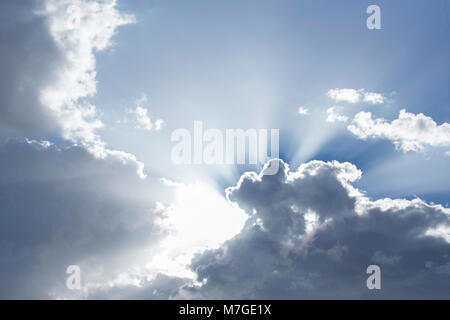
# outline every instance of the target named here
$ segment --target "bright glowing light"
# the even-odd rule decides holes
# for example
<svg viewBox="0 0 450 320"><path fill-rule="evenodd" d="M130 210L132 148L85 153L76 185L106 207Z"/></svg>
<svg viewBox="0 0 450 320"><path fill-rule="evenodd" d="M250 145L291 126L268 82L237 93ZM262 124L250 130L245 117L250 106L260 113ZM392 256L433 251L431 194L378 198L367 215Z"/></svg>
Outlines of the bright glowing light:
<svg viewBox="0 0 450 320"><path fill-rule="evenodd" d="M147 267L173 276L188 277L193 278L194 274L187 267L195 253L201 252L207 249L217 248L225 241L231 238L241 230L246 220L247 216L241 209L227 200L212 187L198 182L191 184L183 184L164 180L165 183L175 188L175 199L174 204L164 208L167 217L164 222L171 232L161 245L161 250Z"/></svg>
<svg viewBox="0 0 450 320"><path fill-rule="evenodd" d="M298 113L301 115L307 115L309 114L309 110L307 108L303 107L299 107L298 109Z"/></svg>

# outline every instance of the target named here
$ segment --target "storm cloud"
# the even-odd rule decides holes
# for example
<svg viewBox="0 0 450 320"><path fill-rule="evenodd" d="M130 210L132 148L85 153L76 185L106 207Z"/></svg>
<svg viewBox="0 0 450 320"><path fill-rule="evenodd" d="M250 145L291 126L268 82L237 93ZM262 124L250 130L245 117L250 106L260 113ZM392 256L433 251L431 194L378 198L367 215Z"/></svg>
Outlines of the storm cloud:
<svg viewBox="0 0 450 320"><path fill-rule="evenodd" d="M30 141L26 142L10 141L0 147L0 254L0 268L2 272L0 278L0 298L61 298L65 297L80 298L87 297L88 290L112 283L123 272L142 265L154 254L154 247L165 234L165 230L160 224L162 213L154 202L163 199L163 186L149 179L142 179L136 172L138 165L134 160L111 155L105 159L97 159L82 147L72 146L63 148L56 147L44 142ZM66 269L69 265L79 265L82 271L82 281L86 292L72 292L65 287Z"/></svg>
<svg viewBox="0 0 450 320"><path fill-rule="evenodd" d="M237 203L248 215L248 221L241 233L216 250L210 250L196 257L191 266L203 285L186 287L180 293L181 297L232 299L292 299L333 298L346 299L395 298L399 299L414 298L449 298L449 280L450 250L448 232L450 225L449 210L439 205L431 205L419 199L381 199L374 202L351 184L361 177L361 172L351 163L312 161L302 165L292 173L286 164L280 160L280 171L276 177L253 173L244 174L237 185L227 190L229 199ZM373 263L381 268L382 290L369 290L366 286L366 268Z"/></svg>

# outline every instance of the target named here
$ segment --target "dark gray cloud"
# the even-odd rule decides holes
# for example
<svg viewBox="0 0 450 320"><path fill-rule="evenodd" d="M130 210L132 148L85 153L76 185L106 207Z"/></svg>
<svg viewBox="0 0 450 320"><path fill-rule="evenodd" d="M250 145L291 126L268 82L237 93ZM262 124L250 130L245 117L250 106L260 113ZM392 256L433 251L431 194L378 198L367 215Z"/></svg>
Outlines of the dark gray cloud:
<svg viewBox="0 0 450 320"><path fill-rule="evenodd" d="M180 289L187 284L192 283L190 279L169 276L161 273L151 280L146 280L142 279L139 283L139 286L133 285L118 285L111 287L104 287L92 292L89 297L91 299L99 299L103 300L112 299L116 300L119 299L148 300L166 300L172 298L176 298Z"/></svg>
<svg viewBox="0 0 450 320"><path fill-rule="evenodd" d="M40 101L40 90L55 80L55 72L63 61L63 57L50 35L45 18L35 14L38 2L29 0L22 1L0 1L0 49L2 53L0 57L0 67L2 74L0 81L0 94L2 98L0 106L0 125L16 132L16 134L22 133L33 134L48 134L57 129L58 125L50 111Z"/></svg>
<svg viewBox="0 0 450 320"><path fill-rule="evenodd" d="M46 298L69 297L73 294L85 294L69 292L65 286L67 266L75 264L81 266L83 283L86 289L96 284L106 284L119 274L137 265L141 265L151 257L153 249L165 232L158 222L161 213L156 209L154 199L164 199L164 187L148 179L141 179L136 172L138 163L111 155L105 159L97 159L81 147L58 148L53 146L44 146L37 142L22 142L12 141L0 146L0 271L0 298Z"/></svg>
<svg viewBox="0 0 450 320"><path fill-rule="evenodd" d="M313 161L303 165L295 172L291 172L282 161L279 174L275 176L263 176L250 173L243 175L236 187L228 189L228 196L248 213L249 219L243 231L218 249L208 251L196 257L190 267L198 274L198 280L207 282L202 286L185 287L178 296L193 298L245 299L372 298L450 298L450 279L449 275L450 245L445 239L446 234L431 230L444 230L450 226L449 210L439 206L427 204L421 200L385 199L372 201L350 184L361 176L356 167L348 163ZM381 267L382 290L368 290L366 286L366 267L374 263Z"/></svg>

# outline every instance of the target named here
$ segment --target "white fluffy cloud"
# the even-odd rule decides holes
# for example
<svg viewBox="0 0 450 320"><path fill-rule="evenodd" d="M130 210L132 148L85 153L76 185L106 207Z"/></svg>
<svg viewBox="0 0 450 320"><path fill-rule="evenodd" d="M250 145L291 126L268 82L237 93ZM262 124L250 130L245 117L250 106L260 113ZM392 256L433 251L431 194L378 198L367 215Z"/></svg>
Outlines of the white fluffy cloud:
<svg viewBox="0 0 450 320"><path fill-rule="evenodd" d="M385 100L384 96L379 93L371 92L363 92L364 96L363 100L364 102L368 102L372 104L382 104L386 101Z"/></svg>
<svg viewBox="0 0 450 320"><path fill-rule="evenodd" d="M308 108L302 107L302 106L298 108L298 113L301 115L308 115L309 113L309 112Z"/></svg>
<svg viewBox="0 0 450 320"><path fill-rule="evenodd" d="M348 121L348 117L339 113L343 108L338 106L334 106L327 109L327 115L326 122L328 122L333 123L337 121L342 122L346 122Z"/></svg>
<svg viewBox="0 0 450 320"><path fill-rule="evenodd" d="M393 142L396 147L404 151L423 151L425 146L438 147L450 146L450 123L444 123L439 125L431 118L421 113L417 114L410 113L403 109L399 112L399 118L389 122L382 118L372 119L372 114L369 112L359 112L354 118L352 122L348 127L349 131L361 139L375 138L382 139L387 139Z"/></svg>
<svg viewBox="0 0 450 320"><path fill-rule="evenodd" d="M332 89L327 92L328 97L338 102L346 102L354 104L360 102L361 100L372 104L382 104L385 102L385 98L382 94L374 92L369 92L364 89L359 89L359 90L347 88L335 88L337 89Z"/></svg>
<svg viewBox="0 0 450 320"><path fill-rule="evenodd" d="M8 86L1 86L2 103L0 124L19 131L23 137L35 136L39 138L46 135L56 136L84 146L97 157L104 158L113 155L119 158L130 158L137 162L134 156L123 151L108 150L96 131L103 126L96 107L84 99L96 93L96 66L95 53L106 49L112 45L112 38L119 26L134 22L134 17L117 11L115 0L94 1L84 0L45 0L37 2L24 0L19 2L8 3L1 9L6 18L1 21L6 26L0 30L8 33L1 40L2 51L9 52L0 57L0 63L5 66L5 79L10 78ZM142 170L143 164L139 162L139 173L143 176Z"/></svg>
<svg viewBox="0 0 450 320"><path fill-rule="evenodd" d="M50 33L58 48L62 52L64 59L63 63L57 66L58 72L55 80L41 89L41 102L55 113L62 126L64 138L85 143L88 147L102 150L103 144L95 132L102 124L96 114L95 106L88 104L80 103L80 99L94 94L96 90L95 52L104 50L110 46L112 37L119 26L134 22L133 16L120 13L115 7L115 1L109 0L100 2L82 0L72 1L46 0L38 13L46 19Z"/></svg>
<svg viewBox="0 0 450 320"><path fill-rule="evenodd" d="M327 92L327 95L332 99L338 102L345 101L343 102L356 103L360 100L361 93L357 90L344 88L344 89L335 88L337 89L332 89Z"/></svg>
<svg viewBox="0 0 450 320"><path fill-rule="evenodd" d="M96 92L95 52L101 51L111 46L113 36L119 26L133 22L133 17L119 12L116 8L114 0L97 1L79 0L57 0L31 1L26 0L2 3L2 25L0 29L2 34L0 64L8 82L1 86L2 99L1 124L24 135L48 135L57 132L64 138L84 145L98 154L104 153L104 145L96 131L103 126L95 106L83 100Z"/></svg>
<svg viewBox="0 0 450 320"><path fill-rule="evenodd" d="M161 130L165 122L161 119L158 119L153 122L148 115L148 109L144 106L148 101L147 95L143 94L140 98L136 100L135 104L136 104L135 108L131 109L127 109L127 116L132 116L132 121L135 122L136 128L142 129L148 131L153 130L157 131ZM125 121L128 122L128 120L126 117Z"/></svg>

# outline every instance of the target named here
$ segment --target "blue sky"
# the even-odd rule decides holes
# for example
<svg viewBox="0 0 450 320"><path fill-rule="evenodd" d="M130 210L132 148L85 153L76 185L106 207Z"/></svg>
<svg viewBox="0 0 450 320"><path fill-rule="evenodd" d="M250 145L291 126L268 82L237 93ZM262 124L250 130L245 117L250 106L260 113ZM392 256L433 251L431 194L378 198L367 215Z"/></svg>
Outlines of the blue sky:
<svg viewBox="0 0 450 320"><path fill-rule="evenodd" d="M151 113L167 121L166 133L128 132L107 128L101 135L111 147L129 150L145 163L147 168L159 170L169 153L155 155L152 144L167 145L167 133L176 128L192 128L193 120L203 120L209 128L281 128L280 151L294 167L301 161L294 158L297 150L302 150L307 139L314 147L302 161L314 159L351 161L366 172L396 162L397 166L386 175L374 173L360 184L375 197L387 196L390 191L403 198L419 195L430 201L449 201L445 194L448 188L441 185L436 190L426 191L420 185L446 184L449 176L441 171L447 160L437 155L420 156L398 153L389 141L358 141L341 126L324 138L309 127L327 126L297 116L297 110L300 105L316 110L325 109L334 104L325 94L331 88L362 88L389 96L389 102L379 106L360 105L356 108L390 120L395 119L400 109L431 116L438 124L449 121L449 33L448 2L438 1L432 3L401 1L380 1L382 16L382 30L368 30L365 23L367 16L365 10L371 1L347 1L343 3L300 1L285 1L281 4L270 1L222 2L198 1L194 3L154 1L121 3L119 7L135 14L138 23L126 27L116 36L114 50L98 54L98 94L92 99L104 113L104 122L114 123L142 92L148 96L148 107ZM414 184L418 189L409 188L408 173L402 171L403 163L414 163L414 170L427 172ZM396 173L396 187L389 186L385 181Z"/></svg>

